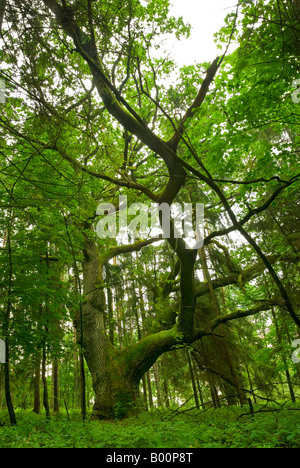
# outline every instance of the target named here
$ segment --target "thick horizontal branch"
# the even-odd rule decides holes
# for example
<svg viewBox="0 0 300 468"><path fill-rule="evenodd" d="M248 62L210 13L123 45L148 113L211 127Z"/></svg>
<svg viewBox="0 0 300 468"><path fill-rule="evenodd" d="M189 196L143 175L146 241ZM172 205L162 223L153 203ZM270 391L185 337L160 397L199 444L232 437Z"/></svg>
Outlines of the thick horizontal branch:
<svg viewBox="0 0 300 468"><path fill-rule="evenodd" d="M234 320L249 316L253 316L263 311L269 310L275 303L267 301L263 301L260 305L246 311L239 311L226 315L221 315L217 317L203 330L197 330L188 337L184 337L179 325L175 324L173 328L149 335L145 337L137 343L126 350L127 356L128 374L139 382L144 373L149 370L160 355L164 353L185 345L190 344L206 336L212 335L214 330L221 324Z"/></svg>
<svg viewBox="0 0 300 468"><path fill-rule="evenodd" d="M108 250L108 251L101 255L100 260L100 262L103 266L108 263L111 259L119 255L128 253L137 252L141 250L142 248L152 244L161 240L162 239L155 237L157 238L153 238L146 240L138 241L132 244L124 245L115 247Z"/></svg>

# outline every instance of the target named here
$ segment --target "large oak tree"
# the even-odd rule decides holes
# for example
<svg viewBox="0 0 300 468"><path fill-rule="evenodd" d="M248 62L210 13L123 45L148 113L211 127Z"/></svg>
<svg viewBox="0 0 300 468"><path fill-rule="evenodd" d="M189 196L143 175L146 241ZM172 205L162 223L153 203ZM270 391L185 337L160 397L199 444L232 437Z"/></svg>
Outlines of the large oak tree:
<svg viewBox="0 0 300 468"><path fill-rule="evenodd" d="M35 173L41 175L46 164L60 168L61 177L73 181L83 196L74 209L67 207L62 219L73 224L80 233L84 299L75 318L77 336L92 376L95 395L94 416L101 418L113 417L117 406L126 415L139 404L139 381L162 354L210 335L223 324L270 309L275 304L288 313L296 325L300 326L297 304L291 299L275 265L280 258L293 262L298 259L298 251L265 252L254 224L286 191L294 197L300 180L294 165L299 145L295 106L291 97L291 83L297 72L298 28L297 7L286 9L282 2L257 2L253 5L240 1L218 37L225 50L212 63L183 69L175 84L167 83L175 64L167 57L155 58L153 51L160 46L160 40L168 34L185 35L190 31L180 19L171 18L168 13L169 2L160 0L97 1L35 0L31 2L12 0L1 6L4 16L3 44L1 77L6 81L10 96L0 119L3 134L7 139L3 150L13 159L18 152L28 156L14 185L25 176L32 160L40 161ZM105 267L114 258L126 253L138 251L157 240L149 238L124 245L98 239L95 232L96 210L100 201L112 202L118 210L119 194L159 204L186 201L196 204L202 196L209 206L204 247L218 247L228 274L214 276L201 283L196 273L200 268L198 251L188 249L184 240L175 238L173 223L168 244L178 260L178 268L172 271L160 293L165 302L172 293L174 281L179 274L179 302L168 306L159 329L125 349L117 349L112 345L106 326ZM200 326L195 316L201 299L215 290L231 285L242 287L266 271L275 285L274 295L255 302L249 308L215 316ZM238 266L230 257L228 248L217 242L234 232L250 247L250 261ZM227 45L235 38L241 43L236 52L227 58ZM266 43L271 48L264 64L262 49ZM93 179L92 188L85 189L81 181Z"/></svg>

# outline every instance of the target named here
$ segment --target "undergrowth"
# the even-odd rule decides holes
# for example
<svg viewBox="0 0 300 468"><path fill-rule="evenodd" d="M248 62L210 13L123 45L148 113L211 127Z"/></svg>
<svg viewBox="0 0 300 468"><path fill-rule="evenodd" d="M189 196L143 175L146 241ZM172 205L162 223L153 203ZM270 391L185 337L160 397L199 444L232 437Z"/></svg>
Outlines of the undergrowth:
<svg viewBox="0 0 300 468"><path fill-rule="evenodd" d="M300 429L299 412L294 408L300 409L299 404L276 412L269 408L268 412L256 413L253 418L249 415L242 416L245 410L235 407L207 411L203 413L199 412L191 412L187 414L179 414L173 411L157 411L146 413L121 421L90 421L82 422L79 414L73 413L69 421L64 412L52 417L50 421L46 421L45 416L23 411L17 413L18 425L11 428L5 411L0 413L0 448L171 448L300 448Z"/></svg>

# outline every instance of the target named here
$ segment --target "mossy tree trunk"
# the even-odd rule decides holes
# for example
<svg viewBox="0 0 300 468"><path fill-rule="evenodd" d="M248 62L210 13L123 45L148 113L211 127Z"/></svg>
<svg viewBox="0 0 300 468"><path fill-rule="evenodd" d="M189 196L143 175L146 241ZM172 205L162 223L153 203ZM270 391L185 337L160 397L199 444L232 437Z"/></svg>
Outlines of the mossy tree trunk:
<svg viewBox="0 0 300 468"><path fill-rule="evenodd" d="M106 302L104 290L103 272L105 263L117 253L115 248L101 257L97 244L93 238L92 230L86 240L84 248L83 273L83 291L85 299L82 310L82 321L78 315L75 319L75 324L77 331L77 336L81 337L84 355L91 374L95 395L94 416L100 418L124 417L142 406L139 397L139 383L142 378L154 364L160 355L179 345L197 339L193 330L193 319L195 310L194 269L196 254L184 249L180 250L182 258L181 285L182 298L178 323L174 323L173 327L145 337L135 344L124 350L117 350L113 347L105 327ZM131 249L137 249L142 246L133 245Z"/></svg>
<svg viewBox="0 0 300 468"><path fill-rule="evenodd" d="M180 262L180 303L176 307L172 320L162 326L162 330L144 337L126 349L116 350L112 344L105 326L105 316L107 312L106 300L104 291L106 287L103 276L104 267L108 261L120 254L139 250L150 242L141 241L129 246L122 246L113 248L101 254L92 230L86 229L87 235L84 248L83 273L83 287L84 301L82 309L82 320L79 313L75 320L77 332L92 379L95 395L94 416L101 419L109 419L116 416L121 417L126 416L142 407L142 403L139 397L139 384L144 375L148 372L161 355L173 349L190 344L212 333L220 325L241 316L255 315L258 311L268 309L266 303L248 311L240 311L214 318L210 324L201 329L195 327L195 314L197 293L194 286L194 269L198 251L187 250L182 239L169 239L170 243L176 252ZM216 287L222 287L222 282L218 281Z"/></svg>

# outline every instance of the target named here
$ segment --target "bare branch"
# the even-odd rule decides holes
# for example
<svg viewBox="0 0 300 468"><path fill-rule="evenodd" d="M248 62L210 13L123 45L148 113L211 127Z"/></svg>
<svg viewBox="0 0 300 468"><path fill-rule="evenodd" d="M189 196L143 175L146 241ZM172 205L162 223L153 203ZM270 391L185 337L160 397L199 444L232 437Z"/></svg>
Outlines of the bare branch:
<svg viewBox="0 0 300 468"><path fill-rule="evenodd" d="M242 276L243 282L248 282L253 279L260 275L266 268L265 263L261 261L250 267L242 272ZM214 290L235 284L238 284L239 280L239 274L233 274L228 276L212 280L212 286ZM196 298L204 296L210 292L208 283L204 283L196 289ZM280 260L283 260L281 257L281 259L277 256L270 256L266 258L270 264L273 264ZM287 257L283 261L291 261L289 262L299 261L299 256L292 257Z"/></svg>
<svg viewBox="0 0 300 468"><path fill-rule="evenodd" d="M261 304L255 307L248 310L244 311L239 310L230 314L226 315L221 315L212 320L210 324L205 328L205 333L210 334L220 325L226 323L230 321L255 315L260 312L270 310L272 306L277 305L277 303L272 301L262 301Z"/></svg>
<svg viewBox="0 0 300 468"><path fill-rule="evenodd" d="M195 100L186 113L182 119L180 124L171 140L169 140L168 144L175 152L182 136L185 132L184 126L188 119L194 116L196 111L202 104L206 96L210 86L219 68L219 57L217 57L211 65L207 71L206 76L201 86L198 94Z"/></svg>

